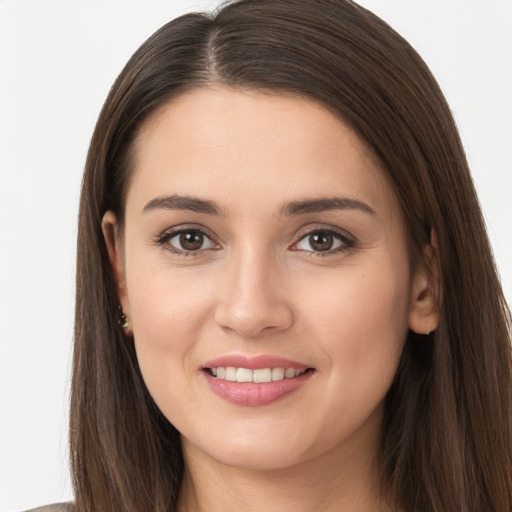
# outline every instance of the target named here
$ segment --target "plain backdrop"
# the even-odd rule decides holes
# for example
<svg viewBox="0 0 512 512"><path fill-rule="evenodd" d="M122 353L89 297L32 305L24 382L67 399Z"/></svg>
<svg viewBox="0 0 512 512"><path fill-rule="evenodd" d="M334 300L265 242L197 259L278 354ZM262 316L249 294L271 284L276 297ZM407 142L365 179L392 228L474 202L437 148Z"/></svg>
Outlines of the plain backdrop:
<svg viewBox="0 0 512 512"><path fill-rule="evenodd" d="M89 0L85 2L66 0L0 0L0 512L15 511L46 503L72 498L67 457L67 415L72 342L77 206L82 171L88 144L99 111L112 82L134 50L153 32L170 19L192 10L212 10L218 2L181 0ZM465 145L509 302L512 294L512 0L361 0L361 4L379 14L412 43L433 70L451 105Z"/></svg>

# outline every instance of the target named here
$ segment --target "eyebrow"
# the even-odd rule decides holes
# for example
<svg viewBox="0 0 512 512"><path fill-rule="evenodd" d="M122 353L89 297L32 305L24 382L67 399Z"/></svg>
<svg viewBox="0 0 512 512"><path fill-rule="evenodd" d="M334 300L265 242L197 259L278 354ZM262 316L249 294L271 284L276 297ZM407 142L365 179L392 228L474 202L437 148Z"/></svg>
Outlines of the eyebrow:
<svg viewBox="0 0 512 512"><path fill-rule="evenodd" d="M367 204L357 199L345 197L333 197L329 198L319 198L288 202L281 209L280 214L286 216L298 216L306 214L334 210L357 210L370 215L377 216L375 210ZM220 209L215 202L190 196L181 196L175 194L171 196L160 196L152 199L143 207L143 214L156 209L179 210L186 210L209 215L220 216L220 215L227 216L227 214Z"/></svg>
<svg viewBox="0 0 512 512"><path fill-rule="evenodd" d="M218 206L214 202L189 196L180 196L175 194L171 196L160 196L151 200L144 206L143 213L146 213L152 210L158 209L177 210L187 210L199 213L220 216L221 212Z"/></svg>
<svg viewBox="0 0 512 512"><path fill-rule="evenodd" d="M310 213L314 213L332 210L358 210L371 215L372 216L376 216L376 211L367 204L357 199L345 197L333 197L329 198L308 199L299 201L293 201L286 204L282 207L281 212L282 215L291 216L296 216Z"/></svg>

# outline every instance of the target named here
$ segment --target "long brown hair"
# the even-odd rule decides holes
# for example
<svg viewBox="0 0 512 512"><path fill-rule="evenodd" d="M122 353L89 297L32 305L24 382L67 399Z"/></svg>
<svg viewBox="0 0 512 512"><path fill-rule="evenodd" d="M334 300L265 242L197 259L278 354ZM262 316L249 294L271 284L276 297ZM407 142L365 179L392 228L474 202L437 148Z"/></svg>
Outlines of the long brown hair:
<svg viewBox="0 0 512 512"><path fill-rule="evenodd" d="M188 14L163 26L134 54L112 87L98 120L88 154L80 203L75 338L71 408L71 453L77 512L166 512L175 510L184 468L179 435L154 404L140 374L134 348L118 327L118 301L101 228L102 216L112 209L122 224L125 195L130 179L132 142L143 121L159 107L183 91L212 84L296 94L319 101L349 124L376 154L393 187L404 214L413 258L418 261L435 232L438 240L434 249L442 292L440 328L428 336L408 335L396 378L387 396L380 457L383 491L393 505L408 511L465 512L510 511L512 506L510 316L499 283L482 216L459 136L445 99L425 63L405 40L376 16L349 0L243 0L226 5L214 15Z"/></svg>

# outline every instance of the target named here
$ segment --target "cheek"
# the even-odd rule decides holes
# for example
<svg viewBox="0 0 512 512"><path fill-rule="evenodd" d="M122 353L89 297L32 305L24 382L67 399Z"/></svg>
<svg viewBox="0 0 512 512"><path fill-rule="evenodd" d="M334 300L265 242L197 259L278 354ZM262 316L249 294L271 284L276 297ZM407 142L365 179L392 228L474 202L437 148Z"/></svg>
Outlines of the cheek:
<svg viewBox="0 0 512 512"><path fill-rule="evenodd" d="M191 389L186 377L197 372L193 356L197 340L201 338L200 331L203 324L202 317L204 310L200 295L191 293L186 294L178 293L160 277L154 281L144 281L138 294L133 288L136 302L132 304L134 340L138 363L144 380L149 392L159 409L174 424L183 424L182 411L189 411L188 407L199 408L196 396ZM175 279L171 284L177 284Z"/></svg>
<svg viewBox="0 0 512 512"><path fill-rule="evenodd" d="M395 329L402 331L407 324L407 320L409 305L409 279L377 266L367 269L363 272L356 269L343 268L336 273L326 274L324 279L319 279L317 275L303 289L297 288L294 293L301 296L297 302L307 304L308 317L312 320L318 319L319 325L327 329L337 329L341 337L350 328L362 332L371 330L380 324L380 329L384 332Z"/></svg>
<svg viewBox="0 0 512 512"><path fill-rule="evenodd" d="M382 402L390 387L396 373L407 331L408 301L408 280L399 278L392 271L388 272L381 265L362 273L347 270L339 279L326 279L324 283L316 280L315 293L296 295L306 308L301 329L304 338L311 340L315 355L321 369L319 375L324 383L321 398L325 406L318 411L316 420L321 427L323 446L327 448L362 428L361 432L370 432L380 428Z"/></svg>
<svg viewBox="0 0 512 512"><path fill-rule="evenodd" d="M131 254L131 260L127 262L127 285L130 307L130 312L138 363L147 386L156 403L163 411L176 409L181 399L192 400L193 396L188 396L188 388L183 376L195 372L197 361L191 359L199 339L204 338L201 331L208 325L206 319L210 313L212 304L210 287L197 269L188 271L172 269L167 266L133 250ZM178 396L178 402L173 402Z"/></svg>
<svg viewBox="0 0 512 512"><path fill-rule="evenodd" d="M131 314L135 333L141 338L148 342L155 343L172 344L175 350L183 343L190 342L190 333L200 331L202 324L202 319L207 315L212 306L211 287L206 276L200 276L203 271L192 268L176 270L159 262L153 265L150 260L144 264L133 265L138 271L130 273L127 283Z"/></svg>
<svg viewBox="0 0 512 512"><path fill-rule="evenodd" d="M323 281L316 280L310 294L296 292L297 300L304 305L301 328L314 342L316 354L330 375L331 391L335 396L342 389L356 396L373 393L368 399L377 400L383 396L394 378L408 329L408 316L410 296L409 281L406 274L396 274L393 266L387 267L380 264L367 267L364 272L346 268L340 270L337 278L330 276Z"/></svg>

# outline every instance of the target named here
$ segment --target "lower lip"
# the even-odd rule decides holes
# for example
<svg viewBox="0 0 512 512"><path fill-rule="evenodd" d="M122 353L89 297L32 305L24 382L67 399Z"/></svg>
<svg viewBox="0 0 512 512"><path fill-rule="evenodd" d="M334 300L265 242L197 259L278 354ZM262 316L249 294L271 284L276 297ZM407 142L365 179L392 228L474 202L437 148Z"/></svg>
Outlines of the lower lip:
<svg viewBox="0 0 512 512"><path fill-rule="evenodd" d="M206 371L203 372L210 388L214 393L228 402L239 405L248 406L257 406L268 405L301 388L313 374L313 370L308 370L298 377L265 383L242 383L229 381L215 377Z"/></svg>

